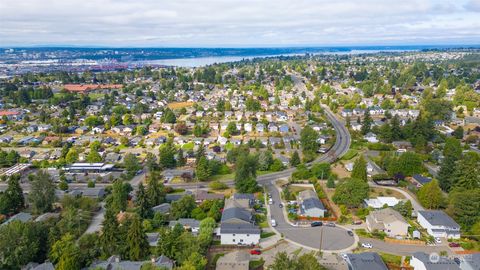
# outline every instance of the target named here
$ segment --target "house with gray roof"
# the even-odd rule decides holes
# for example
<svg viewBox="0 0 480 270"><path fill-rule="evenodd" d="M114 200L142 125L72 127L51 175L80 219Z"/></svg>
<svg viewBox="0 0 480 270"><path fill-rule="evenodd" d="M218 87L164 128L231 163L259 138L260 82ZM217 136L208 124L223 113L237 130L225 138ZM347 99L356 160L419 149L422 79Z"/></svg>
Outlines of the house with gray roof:
<svg viewBox="0 0 480 270"><path fill-rule="evenodd" d="M464 255L464 256L460 263L460 269L465 270L476 270L480 269L480 253L477 253L473 254L468 254Z"/></svg>
<svg viewBox="0 0 480 270"><path fill-rule="evenodd" d="M1 226L3 226L8 224L11 222L15 221L19 221L23 223L30 221L32 219L32 215L30 213L24 212L20 212L9 218L7 221L0 225Z"/></svg>
<svg viewBox="0 0 480 270"><path fill-rule="evenodd" d="M437 255L432 257L432 254L427 254L423 252L415 252L412 257L410 261L410 265L416 270L460 270L460 267L452 260L446 257L441 257Z"/></svg>
<svg viewBox="0 0 480 270"><path fill-rule="evenodd" d="M460 225L444 212L440 210L427 210L425 211L418 211L417 221L421 226L427 230L428 234L434 237L440 237L456 239L460 239Z"/></svg>
<svg viewBox="0 0 480 270"><path fill-rule="evenodd" d="M259 243L260 239L260 229L255 223L251 208L248 208L248 201L244 200L240 200L238 201L233 198L226 200L224 209L222 215L220 229L221 245L254 245Z"/></svg>
<svg viewBox="0 0 480 270"><path fill-rule="evenodd" d="M169 203L162 203L162 204L152 207L152 211L155 213L168 214L170 212L171 206Z"/></svg>
<svg viewBox="0 0 480 270"><path fill-rule="evenodd" d="M372 252L364 252L366 253L351 254L347 254L347 258L346 260L349 270L388 270L387 266L380 256L376 253Z"/></svg>
<svg viewBox="0 0 480 270"><path fill-rule="evenodd" d="M181 224L184 229L189 230L193 233L195 234L198 233L200 226L200 222L197 220L190 218L181 218L176 221L170 221L169 223L169 227L173 228L176 224Z"/></svg>
<svg viewBox="0 0 480 270"><path fill-rule="evenodd" d="M319 218L324 217L327 210L326 209L323 204L319 199L317 195L314 190L308 189L310 190L305 190L299 193L298 198L299 203L300 207L300 214L303 216L315 217Z"/></svg>
<svg viewBox="0 0 480 270"><path fill-rule="evenodd" d="M143 265L146 264L151 263L155 266L161 268L169 269L173 269L174 265L174 261L165 256L161 255L160 257L154 258L150 261L135 261L123 260L118 256L111 256L108 260L104 261L98 261L93 263L88 269L96 269L100 268L110 270L116 269L129 270L140 270Z"/></svg>

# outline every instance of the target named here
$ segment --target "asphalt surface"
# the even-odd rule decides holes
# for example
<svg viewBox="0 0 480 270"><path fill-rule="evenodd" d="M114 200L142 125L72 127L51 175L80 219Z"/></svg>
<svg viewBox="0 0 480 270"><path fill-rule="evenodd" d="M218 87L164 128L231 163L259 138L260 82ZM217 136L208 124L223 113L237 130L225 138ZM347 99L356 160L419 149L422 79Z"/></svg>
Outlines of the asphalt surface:
<svg viewBox="0 0 480 270"><path fill-rule="evenodd" d="M278 189L271 183L266 186L267 190L272 194L272 199L274 202L270 207L270 214L272 219L275 219L277 226L274 228L286 238L286 239L301 245L314 249L320 249L324 251L336 251L346 249L353 245L355 242L355 238L347 234L347 230L340 227L329 227L325 226L313 227L297 227L292 225L286 221L283 208L278 207L281 201Z"/></svg>

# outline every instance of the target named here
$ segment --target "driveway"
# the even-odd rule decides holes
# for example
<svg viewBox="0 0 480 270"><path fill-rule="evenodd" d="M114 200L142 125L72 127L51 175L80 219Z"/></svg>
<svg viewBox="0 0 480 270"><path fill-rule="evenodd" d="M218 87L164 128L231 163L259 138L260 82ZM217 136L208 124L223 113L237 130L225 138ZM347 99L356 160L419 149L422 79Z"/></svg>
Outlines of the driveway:
<svg viewBox="0 0 480 270"><path fill-rule="evenodd" d="M351 248L355 243L355 238L348 235L346 229L339 227L329 227L325 226L315 227L295 227L286 221L283 209L279 207L280 197L280 193L273 183L271 183L266 186L267 190L271 193L274 204L269 206L271 218L275 219L277 223L276 230L283 235L285 239L290 241L300 246L310 249L319 249L321 244L321 251L338 252Z"/></svg>
<svg viewBox="0 0 480 270"><path fill-rule="evenodd" d="M446 245L440 246L411 245L407 245L387 243L383 241L377 239L365 238L360 238L360 243L369 243L373 246L372 250L375 251L384 252L398 255L403 256L410 256L416 252L435 253L440 254L441 251L445 251L449 253L449 254L453 254L452 250Z"/></svg>

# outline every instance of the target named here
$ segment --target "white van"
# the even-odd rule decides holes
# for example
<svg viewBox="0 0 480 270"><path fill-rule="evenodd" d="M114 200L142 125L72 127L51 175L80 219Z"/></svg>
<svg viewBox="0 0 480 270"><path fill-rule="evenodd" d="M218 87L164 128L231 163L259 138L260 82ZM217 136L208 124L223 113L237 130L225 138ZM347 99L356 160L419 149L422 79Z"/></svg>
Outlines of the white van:
<svg viewBox="0 0 480 270"><path fill-rule="evenodd" d="M272 227L276 227L277 224L276 223L275 219L271 219L271 223Z"/></svg>

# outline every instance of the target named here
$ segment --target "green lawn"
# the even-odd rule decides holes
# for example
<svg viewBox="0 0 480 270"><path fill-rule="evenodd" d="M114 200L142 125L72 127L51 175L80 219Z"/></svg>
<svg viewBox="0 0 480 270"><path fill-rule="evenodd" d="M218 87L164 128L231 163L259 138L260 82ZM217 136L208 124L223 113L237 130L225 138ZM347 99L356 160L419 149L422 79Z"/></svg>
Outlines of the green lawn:
<svg viewBox="0 0 480 270"><path fill-rule="evenodd" d="M385 263L391 263L400 266L401 264L401 258L403 257L395 255L386 253L379 253L379 254L382 258Z"/></svg>
<svg viewBox="0 0 480 270"><path fill-rule="evenodd" d="M260 236L263 240L263 238L267 238L272 236L276 234L273 232L261 232L261 236Z"/></svg>
<svg viewBox="0 0 480 270"><path fill-rule="evenodd" d="M185 143L187 144L182 145L182 149L185 150L193 150L194 146L195 146L193 142L188 142L190 143Z"/></svg>
<svg viewBox="0 0 480 270"><path fill-rule="evenodd" d="M342 157L342 160L350 160L355 157L358 153L358 150L353 149L349 149L346 154Z"/></svg>

